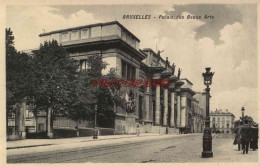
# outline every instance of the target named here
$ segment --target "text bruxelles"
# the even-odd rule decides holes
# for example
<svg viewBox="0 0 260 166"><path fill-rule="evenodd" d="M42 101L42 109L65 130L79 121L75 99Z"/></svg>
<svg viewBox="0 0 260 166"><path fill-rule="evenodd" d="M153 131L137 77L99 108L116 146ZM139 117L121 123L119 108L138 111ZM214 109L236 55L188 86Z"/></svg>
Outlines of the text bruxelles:
<svg viewBox="0 0 260 166"><path fill-rule="evenodd" d="M123 87L155 87L159 86L164 87L168 87L170 83L170 80L168 79L149 79L145 80L141 79L109 79L111 80L104 79L100 79L99 81L96 79L94 79L92 86L93 87L95 87L97 85L99 87L111 87L113 84L115 87L119 87L119 84L122 84Z"/></svg>

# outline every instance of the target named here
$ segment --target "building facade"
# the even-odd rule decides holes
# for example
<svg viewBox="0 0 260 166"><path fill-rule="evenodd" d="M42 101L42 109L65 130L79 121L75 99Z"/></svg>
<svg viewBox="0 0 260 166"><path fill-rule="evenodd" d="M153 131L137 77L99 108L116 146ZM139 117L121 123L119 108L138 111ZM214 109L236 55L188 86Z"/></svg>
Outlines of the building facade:
<svg viewBox="0 0 260 166"><path fill-rule="evenodd" d="M235 116L230 112L229 112L227 108L225 111L219 110L213 111L215 112L210 112L210 126L212 129L213 130L218 130L223 133L231 133L234 128L234 122Z"/></svg>
<svg viewBox="0 0 260 166"><path fill-rule="evenodd" d="M178 132L179 128L188 126L197 132L201 132L201 125L205 124L200 122L205 111L199 105L200 100L194 100L193 96L197 93L192 90L192 83L187 79L180 78L180 72L175 71L175 64L171 65L168 59L164 60L160 55L160 51L156 52L149 48L143 49L139 49L140 40L133 34L117 21L112 22L103 23L84 26L54 31L46 33L40 34L40 40L42 45L45 41L55 40L65 48L70 56L79 62L81 70L87 68L86 59L90 56L101 55L104 62L107 62L108 66L102 73L105 74L112 68L116 69L116 73L119 78L126 79L140 79L144 80L151 79L169 79L170 83L168 87L163 87L159 86L155 87L125 87L121 88L122 94L126 101L132 100L134 104L134 110L130 113L123 107L116 107L116 115L114 125L114 134L128 134L135 133L137 124L140 126L140 132L147 133L165 133L168 126L170 132ZM76 122L66 119L58 118L54 123L54 127L64 127L73 128ZM78 126L87 127L91 127L91 123L85 123ZM40 128L39 124L36 124L38 130ZM43 121L41 125L46 126ZM195 117L195 121L192 119Z"/></svg>

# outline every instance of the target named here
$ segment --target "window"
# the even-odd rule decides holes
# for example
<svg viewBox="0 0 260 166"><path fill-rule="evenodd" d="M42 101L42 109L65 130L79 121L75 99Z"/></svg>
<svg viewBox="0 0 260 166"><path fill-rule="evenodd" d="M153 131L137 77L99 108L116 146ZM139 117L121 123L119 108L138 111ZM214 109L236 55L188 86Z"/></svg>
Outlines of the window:
<svg viewBox="0 0 260 166"><path fill-rule="evenodd" d="M136 77L136 69L133 65L132 67L132 79L135 79Z"/></svg>
<svg viewBox="0 0 260 166"><path fill-rule="evenodd" d="M191 108L191 99L189 98L187 98L187 104L188 108Z"/></svg>
<svg viewBox="0 0 260 166"><path fill-rule="evenodd" d="M85 60L81 60L80 63L80 70L83 71L81 70L86 70L88 66L87 63L87 61Z"/></svg>
<svg viewBox="0 0 260 166"><path fill-rule="evenodd" d="M33 118L34 116L32 111L26 110L25 113L25 118Z"/></svg>
<svg viewBox="0 0 260 166"><path fill-rule="evenodd" d="M139 96L139 120L143 119L143 97L141 96Z"/></svg>
<svg viewBox="0 0 260 166"><path fill-rule="evenodd" d="M213 122L215 122L215 118L213 118Z"/></svg>
<svg viewBox="0 0 260 166"><path fill-rule="evenodd" d="M131 79L135 79L136 77L136 68L130 64L122 60L122 71L121 71L123 79L124 78Z"/></svg>
<svg viewBox="0 0 260 166"><path fill-rule="evenodd" d="M130 79L131 77L132 72L131 74L132 69L132 66L128 64L127 65L127 79Z"/></svg>
<svg viewBox="0 0 260 166"><path fill-rule="evenodd" d="M229 128L229 123L227 123L227 128Z"/></svg>
<svg viewBox="0 0 260 166"><path fill-rule="evenodd" d="M12 113L8 115L8 118L15 118L15 113Z"/></svg>
<svg viewBox="0 0 260 166"><path fill-rule="evenodd" d="M43 132L45 130L45 126L44 123L40 123L39 122L38 127L39 132Z"/></svg>

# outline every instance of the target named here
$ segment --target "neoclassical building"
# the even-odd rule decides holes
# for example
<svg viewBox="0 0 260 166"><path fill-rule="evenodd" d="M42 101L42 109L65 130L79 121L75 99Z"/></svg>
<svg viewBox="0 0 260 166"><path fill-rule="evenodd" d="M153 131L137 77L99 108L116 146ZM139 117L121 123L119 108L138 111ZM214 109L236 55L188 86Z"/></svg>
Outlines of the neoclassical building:
<svg viewBox="0 0 260 166"><path fill-rule="evenodd" d="M204 130L205 125L206 109L206 92L196 92L195 96L194 94L193 111L194 109L193 113L194 127L194 131L197 132L203 132Z"/></svg>
<svg viewBox="0 0 260 166"><path fill-rule="evenodd" d="M224 111L220 109L219 110L215 109L217 110L213 112L212 110L210 113L210 122L211 120L210 126L211 128L220 130L223 133L231 133L234 127L234 121L235 117L232 113L227 110L229 109L227 109Z"/></svg>
<svg viewBox="0 0 260 166"><path fill-rule="evenodd" d="M175 68L175 64L171 65L168 59L164 60L160 55L160 51L156 52L149 48L143 49L139 48L140 40L133 34L117 21L95 24L60 30L39 34L41 43L51 40L57 40L67 51L71 57L79 62L82 70L87 67L86 60L89 56L101 55L104 62L107 62L108 66L102 73L106 74L110 68L115 68L118 77L128 79L169 79L170 83L168 87L125 87L121 88L122 93L126 100L131 96L134 103L134 112L128 113L124 107L116 107L116 115L113 128L115 134L128 134L135 133L137 124L139 124L141 132L154 133L165 133L167 125L169 128L169 132L178 132L179 128L190 126L194 132L201 132L204 122L205 108L201 106L200 99L193 98L196 92L192 90L192 84L187 78L180 78L180 73ZM54 123L55 128L63 127L74 128L76 124L70 120L62 118L58 118ZM40 127L44 130L46 125L43 119L40 124L35 124ZM91 127L90 123L83 123L78 126L84 128Z"/></svg>

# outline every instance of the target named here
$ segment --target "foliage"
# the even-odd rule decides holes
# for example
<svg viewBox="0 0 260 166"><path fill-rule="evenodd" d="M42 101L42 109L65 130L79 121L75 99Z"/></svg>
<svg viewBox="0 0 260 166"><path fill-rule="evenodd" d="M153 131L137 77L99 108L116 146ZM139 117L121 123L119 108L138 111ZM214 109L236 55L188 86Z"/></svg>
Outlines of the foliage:
<svg viewBox="0 0 260 166"><path fill-rule="evenodd" d="M35 51L32 64L33 68L33 82L32 80L33 86L33 100L37 110L42 110L47 111L48 109L52 109L52 123L56 116L65 115L69 108L69 102L71 92L74 84L77 77L77 70L78 66L72 58L70 58L68 54L64 48L55 41L54 40L50 42L46 42L42 45L41 45L39 50Z"/></svg>
<svg viewBox="0 0 260 166"><path fill-rule="evenodd" d="M15 112L18 108L19 110L19 103L23 101L26 97L30 95L32 91L31 82L32 74L31 57L24 53L18 52L16 50L14 46L14 37L12 32L10 28L6 30L6 89L7 111L9 116L11 112Z"/></svg>
<svg viewBox="0 0 260 166"><path fill-rule="evenodd" d="M244 115L244 120L247 120L249 122L254 122L253 118L249 116L246 115L245 117ZM243 118L241 117L240 118L242 122L243 120Z"/></svg>
<svg viewBox="0 0 260 166"><path fill-rule="evenodd" d="M39 50L34 51L32 57L24 53L17 52L14 46L14 37L10 29L6 29L6 33L7 79L7 110L14 110L14 108L19 108L19 103L26 98L28 108L34 111L35 117L39 111L46 111L50 108L52 110L51 121L51 129L56 116L65 116L76 121L93 120L95 111L94 109L96 104L98 107L98 123L102 126L109 124L114 120L115 113L114 110L117 105L121 105L122 101L120 93L120 87L113 86L100 88L93 88L92 84L95 79L99 80L103 78L108 80L112 79L116 79L116 74L114 69L110 70L109 74L103 76L101 71L106 68L107 64L102 61L102 56L99 55L88 57L88 69L78 72L78 65L68 54L64 48L55 41L47 42L40 46Z"/></svg>
<svg viewBox="0 0 260 166"><path fill-rule="evenodd" d="M5 40L6 48L6 52L7 54L11 54L15 52L16 52L14 45L14 38L12 30L9 28L5 30L6 37Z"/></svg>
<svg viewBox="0 0 260 166"><path fill-rule="evenodd" d="M102 56L98 55L94 55L96 56L91 56L87 58L88 67L86 70L82 70L79 74L78 79L77 77L77 82L74 87L75 91L74 95L72 95L74 99L71 104L72 108L68 114L68 117L73 120L78 121L90 120L94 120L95 109L95 105L97 105L98 121L99 126L105 126L105 124L110 124L114 119L115 114L114 109L115 105L119 105L121 102L121 98L119 92L120 87L115 87L115 83L110 87L92 87L94 79L100 80L101 79L111 80L116 78L115 70L112 69L107 75L102 75L102 70L106 68L107 64L102 61Z"/></svg>

